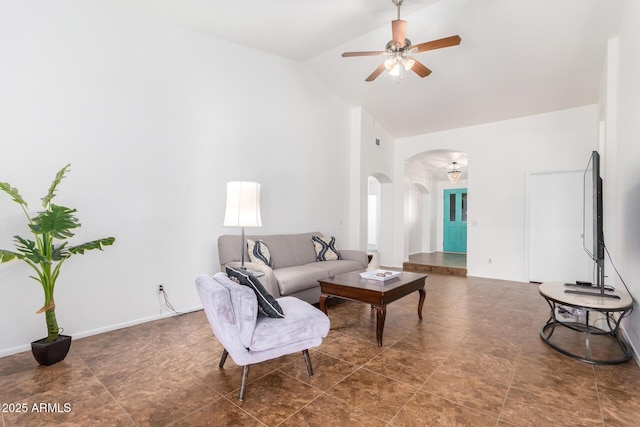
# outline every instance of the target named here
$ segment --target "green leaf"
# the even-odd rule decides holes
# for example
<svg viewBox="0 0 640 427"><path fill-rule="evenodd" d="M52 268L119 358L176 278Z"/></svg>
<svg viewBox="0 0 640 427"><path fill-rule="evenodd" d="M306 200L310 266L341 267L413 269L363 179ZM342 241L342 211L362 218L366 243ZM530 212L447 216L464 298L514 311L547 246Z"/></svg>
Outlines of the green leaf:
<svg viewBox="0 0 640 427"><path fill-rule="evenodd" d="M19 193L19 189L11 187L9 183L4 182L0 182L0 189L2 190L10 196L14 202L24 206L25 208L27 207L27 203L22 197Z"/></svg>
<svg viewBox="0 0 640 427"><path fill-rule="evenodd" d="M52 237L58 239L67 239L75 235L70 231L81 226L78 220L73 214L78 210L52 204L51 203L50 210L39 212L37 217L32 218L32 222L29 226L33 233L38 234L48 234Z"/></svg>
<svg viewBox="0 0 640 427"><path fill-rule="evenodd" d="M0 249L0 263L3 263L8 262L14 259L19 259L23 258L23 255L10 251Z"/></svg>
<svg viewBox="0 0 640 427"><path fill-rule="evenodd" d="M17 250L23 254L22 258L26 258L31 261L38 264L43 263L49 263L49 261L46 257L38 248L36 242L29 240L23 238L19 236L14 236L15 245Z"/></svg>
<svg viewBox="0 0 640 427"><path fill-rule="evenodd" d="M46 196L42 198L42 207L47 208L51 202L51 201L55 196L55 191L58 185L65 176L65 174L68 170L71 164L68 164L60 170L56 175L50 187Z"/></svg>
<svg viewBox="0 0 640 427"><path fill-rule="evenodd" d="M68 258L71 254L66 246L69 242L65 242L61 245L56 247L55 244L53 247L51 256L51 260L56 262Z"/></svg>
<svg viewBox="0 0 640 427"><path fill-rule="evenodd" d="M84 243L80 245L74 246L67 248L68 252L72 254L82 254L86 251L97 249L102 250L102 246L108 246L112 245L115 241L115 237L107 237L109 238L104 238Z"/></svg>

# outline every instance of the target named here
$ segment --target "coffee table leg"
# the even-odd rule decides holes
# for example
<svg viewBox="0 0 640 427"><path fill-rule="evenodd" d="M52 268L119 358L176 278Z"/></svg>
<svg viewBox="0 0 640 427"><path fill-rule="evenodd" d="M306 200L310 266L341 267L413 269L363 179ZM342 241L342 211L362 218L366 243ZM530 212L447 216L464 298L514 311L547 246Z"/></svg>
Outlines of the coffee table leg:
<svg viewBox="0 0 640 427"><path fill-rule="evenodd" d="M322 312L326 315L328 314L327 311L327 300L329 299L329 295L323 294L321 294L319 301L319 307Z"/></svg>
<svg viewBox="0 0 640 427"><path fill-rule="evenodd" d="M377 343L380 348L382 345L382 340L384 325L386 317L386 305L375 305L377 325L376 326L376 333Z"/></svg>
<svg viewBox="0 0 640 427"><path fill-rule="evenodd" d="M422 320L422 312L423 306L425 299L426 292L425 292L424 288L422 288L418 290L419 294L418 315L420 320Z"/></svg>

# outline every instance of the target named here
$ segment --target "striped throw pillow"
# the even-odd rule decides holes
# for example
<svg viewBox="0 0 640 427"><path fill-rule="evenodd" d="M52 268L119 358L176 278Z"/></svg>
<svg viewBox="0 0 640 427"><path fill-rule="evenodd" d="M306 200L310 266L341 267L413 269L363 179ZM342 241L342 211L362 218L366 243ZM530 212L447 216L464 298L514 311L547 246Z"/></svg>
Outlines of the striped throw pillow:
<svg viewBox="0 0 640 427"><path fill-rule="evenodd" d="M341 256L339 252L335 247L335 237L332 236L330 237L312 236L312 239L316 253L316 261L340 260Z"/></svg>
<svg viewBox="0 0 640 427"><path fill-rule="evenodd" d="M254 263L266 265L270 267L274 267L273 266L271 255L269 250L267 246L263 240L256 240L246 239L247 249L249 256L251 262Z"/></svg>

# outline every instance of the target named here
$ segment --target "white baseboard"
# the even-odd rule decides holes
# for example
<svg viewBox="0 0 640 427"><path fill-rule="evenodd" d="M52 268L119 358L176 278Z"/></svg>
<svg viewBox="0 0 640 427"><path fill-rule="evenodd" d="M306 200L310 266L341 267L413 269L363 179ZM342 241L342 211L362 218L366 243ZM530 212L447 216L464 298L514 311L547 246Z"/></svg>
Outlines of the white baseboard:
<svg viewBox="0 0 640 427"><path fill-rule="evenodd" d="M638 366L640 366L640 352L639 354L638 349L634 344L634 340L630 339L630 335L627 331L624 325L621 325L620 328L622 329L626 344L631 348L633 358Z"/></svg>
<svg viewBox="0 0 640 427"><path fill-rule="evenodd" d="M128 327L159 320L164 318L176 316L176 313L170 312L163 313L134 320L85 331L75 332L72 335L73 339L79 339ZM31 343L2 350L0 352L0 357L3 357L22 352L31 350ZM179 312L181 314L202 310L203 306L198 306L184 309Z"/></svg>

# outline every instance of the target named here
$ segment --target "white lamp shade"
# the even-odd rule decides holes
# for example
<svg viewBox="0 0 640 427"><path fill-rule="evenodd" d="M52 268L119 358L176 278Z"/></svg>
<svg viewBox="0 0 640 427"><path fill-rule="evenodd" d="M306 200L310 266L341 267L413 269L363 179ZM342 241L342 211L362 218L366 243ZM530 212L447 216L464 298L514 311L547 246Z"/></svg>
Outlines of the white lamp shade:
<svg viewBox="0 0 640 427"><path fill-rule="evenodd" d="M255 182L239 181L227 182L227 194L225 215L223 226L248 227L257 227L262 226L260 206L260 184Z"/></svg>

